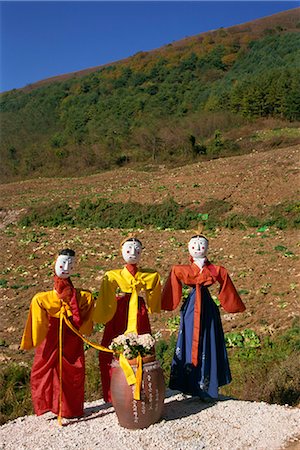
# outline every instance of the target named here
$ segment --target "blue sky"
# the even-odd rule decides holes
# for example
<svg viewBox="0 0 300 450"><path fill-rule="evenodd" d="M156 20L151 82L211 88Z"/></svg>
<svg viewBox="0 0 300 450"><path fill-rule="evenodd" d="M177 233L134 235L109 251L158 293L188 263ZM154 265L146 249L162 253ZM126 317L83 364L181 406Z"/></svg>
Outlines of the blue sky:
<svg viewBox="0 0 300 450"><path fill-rule="evenodd" d="M250 1L106 1L31 1L1 1L1 55L0 88L1 92L14 88L18 88L42 79L115 61L132 55L139 51L147 51L177 40L206 31L242 23L299 6L300 1Z"/></svg>

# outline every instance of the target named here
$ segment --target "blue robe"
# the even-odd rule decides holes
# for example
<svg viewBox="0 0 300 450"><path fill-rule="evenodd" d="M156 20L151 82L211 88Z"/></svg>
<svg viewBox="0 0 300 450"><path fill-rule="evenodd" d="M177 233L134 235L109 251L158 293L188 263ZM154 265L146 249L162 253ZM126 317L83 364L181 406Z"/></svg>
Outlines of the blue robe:
<svg viewBox="0 0 300 450"><path fill-rule="evenodd" d="M201 314L200 336L198 350L198 358L199 364L195 367L192 363L192 344L194 321L195 287L191 292L188 298L182 306L180 313L180 327L174 355L171 367L170 381L169 385L171 389L178 390L182 392L203 398L209 397L218 398L218 387L227 384L231 382L231 376L219 310L206 287L202 286L201 289L202 305Z"/></svg>

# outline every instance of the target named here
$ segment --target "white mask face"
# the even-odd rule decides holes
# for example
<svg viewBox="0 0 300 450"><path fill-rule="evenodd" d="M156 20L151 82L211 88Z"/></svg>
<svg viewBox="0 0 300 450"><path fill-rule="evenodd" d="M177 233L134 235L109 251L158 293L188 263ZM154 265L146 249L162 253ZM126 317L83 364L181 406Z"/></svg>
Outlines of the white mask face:
<svg viewBox="0 0 300 450"><path fill-rule="evenodd" d="M59 255L56 261L55 266L55 272L58 277L65 279L69 277L74 271L75 265L75 256L61 255Z"/></svg>
<svg viewBox="0 0 300 450"><path fill-rule="evenodd" d="M141 256L142 248L141 244L137 241L127 241L123 244L122 249L122 256L126 263L131 264L137 264L139 261Z"/></svg>
<svg viewBox="0 0 300 450"><path fill-rule="evenodd" d="M189 252L193 259L196 259L203 258L206 256L208 248L208 242L205 238L201 237L195 237L190 240L188 246Z"/></svg>

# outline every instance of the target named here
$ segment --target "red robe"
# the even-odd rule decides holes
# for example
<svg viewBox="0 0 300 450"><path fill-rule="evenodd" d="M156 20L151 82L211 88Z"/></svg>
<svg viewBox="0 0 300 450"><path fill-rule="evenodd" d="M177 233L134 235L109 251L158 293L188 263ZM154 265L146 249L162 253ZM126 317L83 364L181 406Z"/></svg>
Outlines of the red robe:
<svg viewBox="0 0 300 450"><path fill-rule="evenodd" d="M51 317L49 319L49 327L46 339L36 348L34 360L31 373L31 385L32 401L36 415L41 415L46 412L50 411L57 415L59 414L59 393L60 389L58 360L59 362L58 349L59 323L59 319ZM70 330L64 322L63 327L63 360L62 371L63 375L62 380L62 417L67 418L83 416L85 372L85 363L83 343L81 339Z"/></svg>
<svg viewBox="0 0 300 450"><path fill-rule="evenodd" d="M59 332L60 320L58 316L60 308L60 300L55 290L38 294L33 298L20 349L29 349L36 346L35 355L31 372L31 391L34 410L38 416L50 411L59 416L60 392L59 367ZM83 416L85 372L85 364L83 342L63 321L62 335L62 406L61 417L69 418ZM67 302L71 312L73 325L84 333L89 334L92 329L92 323L91 316L94 304L91 293L87 291L80 291L72 288L72 298Z"/></svg>
<svg viewBox="0 0 300 450"><path fill-rule="evenodd" d="M114 338L124 333L127 329L129 302L131 295L128 293L122 296L117 296L117 309L112 319L106 323L103 337L101 345L108 347ZM99 363L101 376L103 397L105 402L111 402L111 393L110 389L111 373L111 364L113 356L111 353L101 352L99 354ZM138 334L142 334L151 333L151 329L146 305L143 298L139 297L137 321L137 330ZM136 275L137 269L136 265L129 265L125 265L132 275Z"/></svg>

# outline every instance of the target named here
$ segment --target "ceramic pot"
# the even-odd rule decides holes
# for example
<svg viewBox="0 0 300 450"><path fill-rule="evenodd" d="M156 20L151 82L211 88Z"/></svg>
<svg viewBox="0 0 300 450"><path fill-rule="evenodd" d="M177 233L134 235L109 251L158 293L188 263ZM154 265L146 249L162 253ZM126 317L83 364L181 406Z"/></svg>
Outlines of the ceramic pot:
<svg viewBox="0 0 300 450"><path fill-rule="evenodd" d="M155 356L147 356L143 358L143 370L141 392L141 400L134 400L133 396L134 390L134 386L128 386L124 373L117 360L113 360L112 365L111 389L112 403L116 412L120 426L131 429L139 429L149 427L150 425L159 421L162 415L165 393L165 386L163 372L158 361L155 360ZM128 360L132 367L136 373L136 360Z"/></svg>

